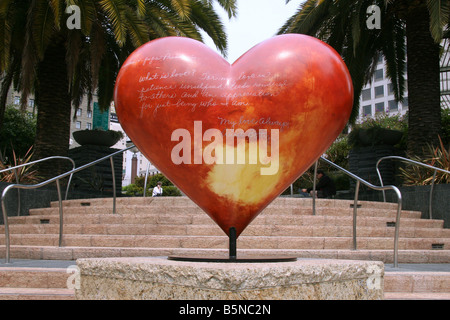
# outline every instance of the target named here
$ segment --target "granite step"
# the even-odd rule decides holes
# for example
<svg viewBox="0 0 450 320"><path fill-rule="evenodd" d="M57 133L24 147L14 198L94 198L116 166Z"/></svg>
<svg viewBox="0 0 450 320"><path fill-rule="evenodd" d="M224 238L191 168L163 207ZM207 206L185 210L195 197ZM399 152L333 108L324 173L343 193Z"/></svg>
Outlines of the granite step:
<svg viewBox="0 0 450 320"><path fill-rule="evenodd" d="M120 235L155 235L200 236L221 236L225 234L217 225L211 224L192 224L188 225L178 224L135 224L121 223L99 224L86 224L81 222L78 224L64 224L63 231L65 235L75 234ZM315 224L291 225L287 224L283 225L257 224L257 220L243 231L242 236L306 236L315 237L320 236L351 237L353 234L353 226L349 223L345 225L327 225ZM402 226L399 232L400 238L450 238L450 229L427 228ZM14 224L10 225L10 234L59 234L59 223L48 223L43 224ZM395 227L386 227L386 223L382 223L378 226L372 223L366 223L362 220L357 226L357 237L394 237Z"/></svg>
<svg viewBox="0 0 450 320"><path fill-rule="evenodd" d="M172 215L195 214L205 214L203 210L198 207L193 206L189 207L178 206L166 207L131 205L126 206L118 206L115 213L124 215L131 214L168 214ZM263 210L259 215L312 215L312 208L308 207L291 207L275 206L271 205ZM88 215L95 214L112 214L112 208L108 206L91 206L85 207L69 206L63 208L63 215L79 214L84 214ZM358 208L358 216L362 217L366 216L383 217L396 217L396 210L379 208L374 207L368 208ZM316 210L316 215L321 216L327 215L346 216L353 216L353 209L349 207L318 207ZM30 215L59 215L59 208L55 207L48 208L30 209ZM421 213L416 211L402 210L402 217L409 218L421 218Z"/></svg>
<svg viewBox="0 0 450 320"><path fill-rule="evenodd" d="M51 288L0 288L0 300L75 300L75 294L74 290L69 289Z"/></svg>
<svg viewBox="0 0 450 320"><path fill-rule="evenodd" d="M71 274L67 272L67 269L55 268L28 268L2 267L0 270L0 300L75 300L74 289L68 289L68 280Z"/></svg>
<svg viewBox="0 0 450 320"><path fill-rule="evenodd" d="M86 215L80 214L70 214L63 217L65 224L170 224L181 224L185 225L196 224L215 224L211 218L204 213L198 214L124 214L99 214ZM314 216L310 215L268 215L262 214L257 216L250 226L254 224L287 225L353 225L353 216L347 216L319 215ZM59 215L34 215L32 216L10 217L8 221L10 225L21 224L59 224ZM437 228L443 228L444 220L431 219L422 219L402 217L400 221L402 227ZM357 225L367 225L381 227L394 226L396 219L392 217L357 216Z"/></svg>
<svg viewBox="0 0 450 320"><path fill-rule="evenodd" d="M228 249L222 248L159 248L137 247L96 247L92 246L86 247L79 246L75 247L65 246L61 247L55 246L29 246L11 245L11 259L18 259L51 260L75 260L81 258L106 257L134 257L157 256L186 255L213 257L222 256L228 253ZM238 247L238 255L242 254L248 256L291 256L301 258L340 259L381 261L387 264L393 264L393 250L369 249L360 249L356 250L348 249L256 249L245 249ZM398 255L399 263L446 264L450 263L450 250L399 250ZM0 245L0 257L5 258L5 247Z"/></svg>
<svg viewBox="0 0 450 320"><path fill-rule="evenodd" d="M122 205L126 206L133 205L152 206L165 207L174 207L178 206L189 207L198 207L193 201L186 197L165 197L159 198L145 197L118 197L116 200L116 205L118 206ZM112 206L113 202L113 198L99 198L97 199L83 199L67 200L63 201L63 207L73 207L106 206ZM300 198L278 197L268 206L275 206L312 207L312 198ZM316 207L338 207L347 208L355 202L351 200L322 199L316 199ZM397 203L389 203L377 202L377 207L381 209L397 209ZM358 201L358 205L369 208L373 207L374 202L366 201ZM59 201L51 202L51 207L59 207Z"/></svg>
<svg viewBox="0 0 450 320"><path fill-rule="evenodd" d="M450 272L386 272L384 280L385 284L385 300L450 300Z"/></svg>
<svg viewBox="0 0 450 320"><path fill-rule="evenodd" d="M194 236L172 235L110 235L88 234L63 234L63 246L126 247L171 248L228 248L228 236ZM237 242L239 248L249 249L251 248L258 249L352 249L353 237L313 236L240 236ZM399 238L399 250L440 250L450 248L450 238ZM11 234L10 239L11 245L34 246L58 246L59 235L55 234ZM357 236L357 244L359 249L370 249L393 250L394 242L393 237L369 237ZM0 245L4 245L5 239L0 237Z"/></svg>

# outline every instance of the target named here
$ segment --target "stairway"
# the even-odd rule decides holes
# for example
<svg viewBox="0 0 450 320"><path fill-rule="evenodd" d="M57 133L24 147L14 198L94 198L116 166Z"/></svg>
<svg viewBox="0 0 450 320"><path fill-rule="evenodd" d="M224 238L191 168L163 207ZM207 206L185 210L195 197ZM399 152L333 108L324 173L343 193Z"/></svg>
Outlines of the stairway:
<svg viewBox="0 0 450 320"><path fill-rule="evenodd" d="M226 254L228 250L228 239L219 227L199 208L186 197L163 198L117 198L117 214L112 214L112 199L64 200L64 231L63 246L58 248L59 228L59 211L57 202L51 204L51 208L31 209L29 216L10 217L11 259L64 260L93 257L136 256L162 256L186 254L201 255L211 257ZM298 198L278 198L252 222L237 240L238 255L256 256L287 255L302 258L320 258L374 260L393 263L394 228L397 205L389 203L359 202L357 222L357 251L352 250L352 229L353 201L318 199L316 203L316 215L312 215L312 199ZM402 211L400 226L399 253L399 263L450 264L450 229L443 229L443 221L420 219L421 212ZM385 272L386 299L418 299L417 292L421 298L450 297L449 273L437 274L428 273L404 274L400 272ZM28 288L28 293L20 294L11 288L22 287L13 283L5 287L2 281L0 298L32 298L53 290L46 298L73 298L66 286L62 286L60 295L56 294L53 287L40 286ZM4 237L0 237L0 259L5 257ZM425 292L422 283L441 283ZM63 269L58 271L67 280L68 274ZM0 226L0 232L4 233L3 226ZM53 269L43 272L57 272Z"/></svg>
<svg viewBox="0 0 450 320"><path fill-rule="evenodd" d="M34 259L74 260L85 257L137 256L161 256L185 254L206 254L211 256L227 253L228 239L219 227L199 208L187 198L183 197L168 198L117 198L117 214L112 214L112 199L70 200L64 202L64 230L63 247L58 247L59 231L59 217L57 203L52 203L50 208L31 209L29 216L9 217L11 240L11 258ZM396 204L384 203L359 202L357 222L357 251L352 250L352 201L318 199L316 205L316 215L312 215L311 199L278 198L270 205L252 222L237 240L238 253L249 255L292 255L302 258L329 258L375 260L392 263L393 255ZM443 220L420 220L420 212L402 211L399 245L399 263L450 263L450 229L443 229ZM0 237L0 258L5 256L4 237ZM0 232L4 233L3 226L0 226Z"/></svg>

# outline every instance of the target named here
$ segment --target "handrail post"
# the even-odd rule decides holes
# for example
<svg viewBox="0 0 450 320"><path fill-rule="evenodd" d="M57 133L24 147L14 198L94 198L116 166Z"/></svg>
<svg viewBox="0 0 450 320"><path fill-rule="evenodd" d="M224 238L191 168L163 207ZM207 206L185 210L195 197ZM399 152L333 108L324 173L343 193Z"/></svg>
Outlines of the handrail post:
<svg viewBox="0 0 450 320"><path fill-rule="evenodd" d="M147 167L145 178L144 185L143 197L145 198L146 197L147 185L147 181L149 173L150 166L150 162L148 162Z"/></svg>
<svg viewBox="0 0 450 320"><path fill-rule="evenodd" d="M73 172L69 177L69 178L66 190L65 196L65 200L69 199L68 198L68 193L70 188L71 180L72 182ZM75 168L75 164L73 164L72 172Z"/></svg>
<svg viewBox="0 0 450 320"><path fill-rule="evenodd" d="M357 250L357 242L356 238L357 228L357 206L358 202L360 185L360 181L358 179L356 183L354 202L353 215L353 250Z"/></svg>
<svg viewBox="0 0 450 320"><path fill-rule="evenodd" d="M60 183L58 178L56 181L57 193L58 193L59 209L59 217L60 221L59 232L59 247L62 247L63 237L63 210L62 201Z"/></svg>
<svg viewBox="0 0 450 320"><path fill-rule="evenodd" d="M396 220L395 226L394 247L394 260L393 265L394 263L394 268L398 268L398 251L399 231L401 214L402 206L402 196L400 190L396 187L394 185L393 189L397 194L398 200L398 204Z"/></svg>
<svg viewBox="0 0 450 320"><path fill-rule="evenodd" d="M112 155L110 158L110 160L112 173L113 187L113 214L116 214L116 181L115 177L114 160Z"/></svg>
<svg viewBox="0 0 450 320"><path fill-rule="evenodd" d="M376 164L376 169L380 182L380 186L383 187L383 182L379 168L379 163L385 158L382 158L378 160ZM386 198L385 191L383 188L382 192L383 196L383 202L386 202Z"/></svg>
<svg viewBox="0 0 450 320"><path fill-rule="evenodd" d="M316 214L316 181L317 177L318 159L315 163L314 172L313 188L312 201L312 213L314 217Z"/></svg>
<svg viewBox="0 0 450 320"><path fill-rule="evenodd" d="M17 215L20 216L21 210L21 204L20 193L20 189L18 189L17 192L17 200L18 198L17 207ZM18 183L19 185L19 178L17 172L17 168L15 168L13 169L17 185Z"/></svg>
<svg viewBox="0 0 450 320"><path fill-rule="evenodd" d="M6 187L3 191L1 198L1 204L3 217L4 221L5 237L5 263L8 264L10 263L10 239L9 226L7 213L4 199L5 201L6 194L9 189L11 185Z"/></svg>
<svg viewBox="0 0 450 320"><path fill-rule="evenodd" d="M432 182L430 190L429 201L429 219L432 219L432 205L433 199L432 201L433 196L433 192L435 181L437 171L435 170L434 169L433 179L432 177Z"/></svg>

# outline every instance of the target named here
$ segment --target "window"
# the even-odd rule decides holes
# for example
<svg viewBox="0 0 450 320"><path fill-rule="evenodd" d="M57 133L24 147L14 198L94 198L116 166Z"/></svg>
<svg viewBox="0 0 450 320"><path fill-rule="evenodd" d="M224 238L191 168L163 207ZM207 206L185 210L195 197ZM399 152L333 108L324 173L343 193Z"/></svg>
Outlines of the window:
<svg viewBox="0 0 450 320"><path fill-rule="evenodd" d="M34 103L35 103L34 99L29 99L28 102L28 106L30 107L34 107Z"/></svg>
<svg viewBox="0 0 450 320"><path fill-rule="evenodd" d="M76 129L81 129L81 122L80 121L76 121Z"/></svg>
<svg viewBox="0 0 450 320"><path fill-rule="evenodd" d="M378 113L386 111L384 109L384 102L379 102L381 103L376 103L375 106L375 113Z"/></svg>
<svg viewBox="0 0 450 320"><path fill-rule="evenodd" d="M393 100L389 100L391 101L388 101L388 105L389 111L398 111L398 105L397 101Z"/></svg>
<svg viewBox="0 0 450 320"><path fill-rule="evenodd" d="M393 95L394 94L394 90L393 85L394 84L390 83L388 85L388 93L389 95Z"/></svg>
<svg viewBox="0 0 450 320"><path fill-rule="evenodd" d="M90 110L87 111L87 116L88 118L92 118L92 111Z"/></svg>
<svg viewBox="0 0 450 320"><path fill-rule="evenodd" d="M370 109L372 109L371 105L366 105L364 106L363 107L363 116L367 116L372 114L372 110Z"/></svg>
<svg viewBox="0 0 450 320"><path fill-rule="evenodd" d="M402 106L404 110L408 109L409 104L408 97L405 97L402 102Z"/></svg>
<svg viewBox="0 0 450 320"><path fill-rule="evenodd" d="M19 105L20 103L20 97L19 96L15 96L14 99L14 103L13 101L14 105Z"/></svg>
<svg viewBox="0 0 450 320"><path fill-rule="evenodd" d="M80 108L78 108L76 112L76 116L78 117L82 115L82 109Z"/></svg>
<svg viewBox="0 0 450 320"><path fill-rule="evenodd" d="M374 76L374 80L377 81L383 80L384 76L383 69L379 69L375 71Z"/></svg>
<svg viewBox="0 0 450 320"><path fill-rule="evenodd" d="M92 124L91 123L87 123L86 126L87 129L90 130L92 129Z"/></svg>
<svg viewBox="0 0 450 320"><path fill-rule="evenodd" d="M380 54L379 56L378 54L378 59L377 63L382 63L384 59L383 57L384 56Z"/></svg>
<svg viewBox="0 0 450 320"><path fill-rule="evenodd" d="M379 87L375 87L375 98L382 97L384 96L384 86L377 86Z"/></svg>
<svg viewBox="0 0 450 320"><path fill-rule="evenodd" d="M370 100L371 98L371 88L366 89L362 90L362 100L365 101Z"/></svg>

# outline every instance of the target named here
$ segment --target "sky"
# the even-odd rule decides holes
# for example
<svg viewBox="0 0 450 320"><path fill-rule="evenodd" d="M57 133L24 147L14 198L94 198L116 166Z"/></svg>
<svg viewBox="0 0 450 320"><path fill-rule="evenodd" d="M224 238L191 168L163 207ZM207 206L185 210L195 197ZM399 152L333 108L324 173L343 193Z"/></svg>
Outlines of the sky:
<svg viewBox="0 0 450 320"><path fill-rule="evenodd" d="M285 0L238 0L238 16L229 20L227 15L221 7L217 6L217 11L220 15L225 26L228 37L228 55L227 59L231 64L251 48L261 42L274 36L287 19L291 17L296 12L300 5L305 0L291 0L287 5ZM205 37L205 43L217 51L211 39Z"/></svg>

